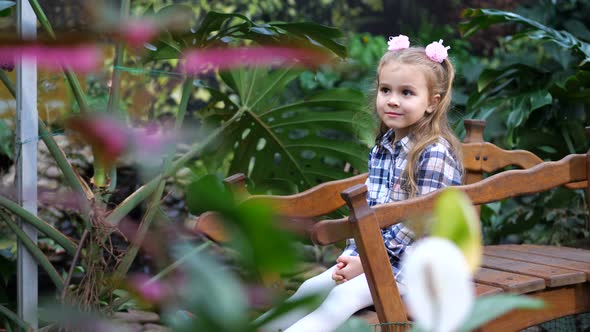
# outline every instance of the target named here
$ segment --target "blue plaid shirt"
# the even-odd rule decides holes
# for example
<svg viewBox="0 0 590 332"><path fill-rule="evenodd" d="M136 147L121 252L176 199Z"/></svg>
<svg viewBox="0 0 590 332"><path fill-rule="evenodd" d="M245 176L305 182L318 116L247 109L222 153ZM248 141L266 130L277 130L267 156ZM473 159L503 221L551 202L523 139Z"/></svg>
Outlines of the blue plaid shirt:
<svg viewBox="0 0 590 332"><path fill-rule="evenodd" d="M369 175L365 183L368 188L367 199L369 206L408 199L410 194L408 188L402 187L402 174L406 166L408 154L412 143L407 135L393 145L391 138L394 130L389 130L382 138L380 143L375 146L370 152L368 165ZM461 168L450 148L450 144L441 137L439 142L427 146L420 155L419 160L418 172L416 173L417 195L423 195L444 187L461 184L462 178ZM414 242L415 236L411 229L407 227L401 222L386 229L382 229L382 234L386 248L395 277L399 283L403 279L400 266L400 259L410 245ZM358 256L358 251L354 240L350 239L343 255Z"/></svg>

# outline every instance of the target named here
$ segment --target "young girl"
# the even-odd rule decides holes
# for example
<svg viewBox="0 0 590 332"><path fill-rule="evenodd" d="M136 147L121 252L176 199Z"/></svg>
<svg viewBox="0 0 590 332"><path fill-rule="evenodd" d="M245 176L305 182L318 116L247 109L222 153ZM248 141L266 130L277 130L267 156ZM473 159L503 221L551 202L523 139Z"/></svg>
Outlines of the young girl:
<svg viewBox="0 0 590 332"><path fill-rule="evenodd" d="M447 116L451 101L454 72L453 66L447 57L447 47L442 46L442 41L432 43L426 47L409 47L408 37L401 35L397 37L390 37L388 50L380 60L377 70L376 112L380 119L380 131L369 155L369 174L366 184L368 188L367 200L370 206L401 200L428 193L447 186L461 184L462 172L460 144L448 125ZM333 331L357 311L373 304L370 292L354 241L349 240L348 246L337 260L337 264L321 274L305 281L288 301L295 300L313 294L328 292L321 305L311 313L302 309L290 312L266 325L262 331L309 332L326 332ZM400 265L401 257L414 240L415 234L401 222L381 232L400 293L405 292Z"/></svg>

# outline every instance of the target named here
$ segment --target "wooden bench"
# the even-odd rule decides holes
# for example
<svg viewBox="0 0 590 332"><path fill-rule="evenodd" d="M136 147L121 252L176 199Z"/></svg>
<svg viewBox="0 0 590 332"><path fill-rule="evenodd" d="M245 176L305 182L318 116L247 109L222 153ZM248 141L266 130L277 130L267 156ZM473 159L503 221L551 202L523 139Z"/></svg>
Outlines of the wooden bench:
<svg viewBox="0 0 590 332"><path fill-rule="evenodd" d="M366 173L346 179L324 183L299 194L286 196L259 195L246 197L247 200L263 200L274 205L284 218L303 225L314 242L323 245L336 243L352 237L356 231L356 236L363 244L368 237L363 233L358 233L358 228L367 219L374 219L367 224L374 223L377 209L366 210L369 215L359 219L359 210L355 207L353 217L363 222L351 222L347 219L317 221L317 219L329 214L345 205L344 197L348 200L348 206L354 207L353 202L361 197L366 202L362 188L367 176ZM464 165L466 172L465 183L472 184L481 181L485 174L495 172L509 166L527 169L542 163L542 160L530 152L522 150L507 151L483 140L484 121L476 120L465 120L467 133L463 145ZM510 272L494 270L487 267L477 274L489 282L476 282L477 295L491 294L506 291L527 293L541 290L544 279L540 277L520 276ZM381 322L392 321L407 321L407 315L392 315L396 311L389 305L381 300L381 296L387 296L394 299L396 290L377 288L373 293L378 313L366 311L362 314L370 323L378 323L377 316ZM217 242L224 242L229 240L214 213L205 213L199 217L193 228L196 232L204 233ZM373 276L370 283L374 289L378 285L384 285L390 281L379 281L388 278L386 271L381 271L377 266L378 259L372 254L370 259L363 258L363 263ZM241 174L230 177L226 180L237 191L247 195L245 188L245 177ZM561 183L572 189L586 188L587 184L585 173L583 177ZM266 285L274 287L283 287L278 276L265 275L261 278ZM342 198L339 193L358 184L355 191L348 190ZM372 242L375 246L381 245L384 254L382 240ZM391 274L389 264L383 265ZM489 251L491 247L486 247L486 258ZM579 274L573 279L581 281ZM365 247L364 252L374 252ZM557 284L553 281L548 281L552 286ZM502 251L509 248L501 247ZM380 224L382 219L376 219Z"/></svg>
<svg viewBox="0 0 590 332"><path fill-rule="evenodd" d="M481 295L505 292L525 294L544 300L548 305L543 309L533 311L515 310L485 325L481 331L497 331L502 330L515 331L557 318L579 313L590 312L590 250L538 245L496 245L484 247L484 256L482 266L473 276L477 294ZM312 235L315 242L321 244L334 243L350 237L354 237L360 253L362 264L368 280L380 322L407 322L408 318L404 305L399 295L384 247L380 244L381 236L380 228L384 228L431 210L441 191L437 191L424 196L400 202L395 202L369 207L366 201L366 185L358 184L344 191L342 195L350 209L350 216L346 219L321 221L314 225ZM563 185L579 188L590 178L590 154L568 155L560 161L540 163L528 169L506 171L471 184L455 187L466 193L475 205L484 204L516 196L541 192ZM585 187L590 194L590 186Z"/></svg>

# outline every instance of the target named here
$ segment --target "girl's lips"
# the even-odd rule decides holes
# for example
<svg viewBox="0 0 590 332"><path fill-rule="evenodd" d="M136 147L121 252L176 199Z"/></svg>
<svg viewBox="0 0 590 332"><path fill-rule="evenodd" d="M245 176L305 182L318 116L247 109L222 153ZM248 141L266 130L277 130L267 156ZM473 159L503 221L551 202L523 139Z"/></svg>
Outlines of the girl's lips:
<svg viewBox="0 0 590 332"><path fill-rule="evenodd" d="M401 113L391 112L385 112L385 115L389 117L398 117L402 115Z"/></svg>

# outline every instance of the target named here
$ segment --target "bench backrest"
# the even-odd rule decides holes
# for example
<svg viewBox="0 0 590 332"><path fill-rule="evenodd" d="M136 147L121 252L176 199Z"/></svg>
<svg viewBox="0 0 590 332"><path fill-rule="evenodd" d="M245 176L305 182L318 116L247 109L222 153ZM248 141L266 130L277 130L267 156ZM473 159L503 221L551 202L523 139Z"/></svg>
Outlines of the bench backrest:
<svg viewBox="0 0 590 332"><path fill-rule="evenodd" d="M369 207L366 201L366 185L358 184L342 192L342 196L350 209L350 217L337 220L327 220L316 223L312 231L312 237L318 244L327 244L354 237L369 284L380 321L385 322L403 322L408 320L402 303L382 240L380 230L433 209L434 203L442 191L438 191L416 198ZM527 169L504 171L477 182L455 187L463 191L477 205L499 201L511 197L541 192L564 185L568 185L573 188L582 188L583 184L590 195L588 183L590 176L590 152L586 154L571 154L559 161L539 163Z"/></svg>
<svg viewBox="0 0 590 332"><path fill-rule="evenodd" d="M492 173L510 166L526 169L535 166L543 161L537 155L525 150L504 150L491 143L485 142L483 138L483 131L485 127L485 120L465 120L466 135L462 146L463 150L463 161L466 174L464 184L474 183L481 180L486 173ZM323 183L298 194L285 196L267 195L254 195L245 199L250 200L262 200L271 203L281 215L288 218L313 218L328 215L345 205L345 201L339 196L340 192L357 184L363 184L367 177L367 172L350 178ZM225 179L236 191L246 193L245 184L245 176L240 173ZM569 188L582 188L587 185L583 182L567 184Z"/></svg>

